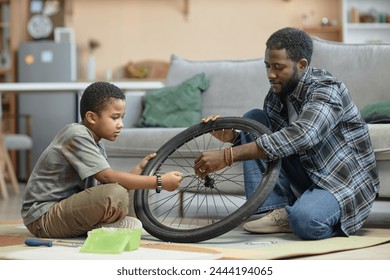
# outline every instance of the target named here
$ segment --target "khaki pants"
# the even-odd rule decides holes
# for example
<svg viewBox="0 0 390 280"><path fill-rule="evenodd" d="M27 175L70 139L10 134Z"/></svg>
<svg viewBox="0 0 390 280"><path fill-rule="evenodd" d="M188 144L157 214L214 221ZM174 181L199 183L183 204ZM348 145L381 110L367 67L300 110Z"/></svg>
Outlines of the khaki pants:
<svg viewBox="0 0 390 280"><path fill-rule="evenodd" d="M31 224L27 225L28 230L35 236L45 238L64 238L75 237L85 235L89 231L95 228L100 224L105 223L111 223L120 220L128 214L129 204L129 195L127 190L118 184L106 184L90 188L69 197L53 205L47 213Z"/></svg>

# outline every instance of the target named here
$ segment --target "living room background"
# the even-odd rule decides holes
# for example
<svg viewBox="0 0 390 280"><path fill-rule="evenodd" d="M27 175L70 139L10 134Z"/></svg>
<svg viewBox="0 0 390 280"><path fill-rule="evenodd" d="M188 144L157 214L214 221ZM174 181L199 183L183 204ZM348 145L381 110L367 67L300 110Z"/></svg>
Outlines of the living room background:
<svg viewBox="0 0 390 280"><path fill-rule="evenodd" d="M328 18L332 23L341 24L341 0L260 0L245 0L241 1L231 0L118 0L111 1L94 0L71 0L65 15L65 26L74 28L78 48L79 70L79 78L86 78L89 40L96 40L100 45L95 51L97 78L105 78L108 71L112 71L114 78L121 76L123 68L129 61L152 60L168 61L172 53L191 59L245 59L262 57L265 49L265 42L271 33L280 28L287 26L301 27L305 24L319 26L323 17Z"/></svg>

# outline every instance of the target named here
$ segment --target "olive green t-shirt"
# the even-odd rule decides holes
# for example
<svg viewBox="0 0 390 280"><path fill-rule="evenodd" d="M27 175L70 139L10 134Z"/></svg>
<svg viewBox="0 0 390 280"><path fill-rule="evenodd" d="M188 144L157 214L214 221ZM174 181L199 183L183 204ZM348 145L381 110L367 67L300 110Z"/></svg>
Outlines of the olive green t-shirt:
<svg viewBox="0 0 390 280"><path fill-rule="evenodd" d="M23 198L21 214L25 225L32 223L46 213L53 204L85 189L97 185L97 181L92 177L97 173L110 167L108 163L104 147L102 143L96 143L91 133L88 128L81 124L74 123L68 125L60 131L42 154L38 160L27 183L25 192Z"/></svg>

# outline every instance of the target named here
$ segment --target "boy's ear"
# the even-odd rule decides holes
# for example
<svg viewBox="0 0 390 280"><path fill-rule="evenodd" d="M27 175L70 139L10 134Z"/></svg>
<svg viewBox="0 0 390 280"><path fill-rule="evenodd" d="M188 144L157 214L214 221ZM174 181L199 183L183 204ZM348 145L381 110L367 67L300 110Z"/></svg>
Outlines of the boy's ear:
<svg viewBox="0 0 390 280"><path fill-rule="evenodd" d="M86 111L85 118L88 123L94 124L96 120L96 116L94 112L90 111L88 111L87 113Z"/></svg>

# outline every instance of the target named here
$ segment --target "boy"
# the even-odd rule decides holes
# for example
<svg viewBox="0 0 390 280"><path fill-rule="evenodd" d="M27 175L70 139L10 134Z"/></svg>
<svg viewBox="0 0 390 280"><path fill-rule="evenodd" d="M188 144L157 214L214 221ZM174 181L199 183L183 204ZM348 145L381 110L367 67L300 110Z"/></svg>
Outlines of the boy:
<svg viewBox="0 0 390 280"><path fill-rule="evenodd" d="M104 147L100 141L102 139L113 141L117 138L123 125L122 120L124 116L126 102L124 93L115 85L105 82L95 82L86 88L80 102L80 114L83 122L70 124L60 131L40 157L36 164L28 181L23 199L21 212L24 223L30 232L38 237L49 238L66 238L80 236L95 228L104 226L133 228L142 226L139 220L131 217L127 217L129 204L128 190L135 189L156 189L159 180L161 187L168 191L173 191L178 187L182 179L180 172L169 172L160 177L140 175L147 163L155 154L148 155L128 173L111 169L107 161Z"/></svg>

